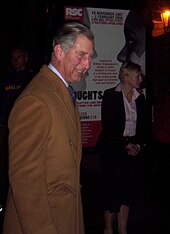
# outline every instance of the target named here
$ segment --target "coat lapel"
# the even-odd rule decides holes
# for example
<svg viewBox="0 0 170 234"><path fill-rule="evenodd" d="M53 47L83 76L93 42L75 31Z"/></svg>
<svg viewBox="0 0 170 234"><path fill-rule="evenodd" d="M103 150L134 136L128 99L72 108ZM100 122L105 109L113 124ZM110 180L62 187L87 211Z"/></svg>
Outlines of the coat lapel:
<svg viewBox="0 0 170 234"><path fill-rule="evenodd" d="M54 88L54 92L57 97L58 97L63 105L63 106L70 117L71 121L73 124L77 133L79 132L80 124L79 114L77 106L77 103L75 106L74 104L71 97L69 92L63 81L52 71L49 69L47 65L44 65L41 70L44 74L45 73L46 78L51 82Z"/></svg>

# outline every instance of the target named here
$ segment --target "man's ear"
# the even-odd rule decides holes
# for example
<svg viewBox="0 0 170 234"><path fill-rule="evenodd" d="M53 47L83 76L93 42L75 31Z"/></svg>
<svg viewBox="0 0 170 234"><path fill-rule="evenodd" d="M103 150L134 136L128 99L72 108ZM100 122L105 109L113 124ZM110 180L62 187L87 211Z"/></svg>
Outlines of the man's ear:
<svg viewBox="0 0 170 234"><path fill-rule="evenodd" d="M56 57L58 61L61 61L62 57L64 52L61 46L62 45L57 44L56 46L55 44L54 51L55 57Z"/></svg>

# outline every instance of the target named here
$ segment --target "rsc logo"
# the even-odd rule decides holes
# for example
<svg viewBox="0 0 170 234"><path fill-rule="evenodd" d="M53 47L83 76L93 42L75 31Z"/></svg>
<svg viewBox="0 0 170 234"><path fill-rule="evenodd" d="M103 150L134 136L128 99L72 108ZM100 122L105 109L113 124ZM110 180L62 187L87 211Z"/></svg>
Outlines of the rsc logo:
<svg viewBox="0 0 170 234"><path fill-rule="evenodd" d="M82 10L82 8L66 8L66 13L65 11L67 17L68 16L80 16L81 17L83 15Z"/></svg>

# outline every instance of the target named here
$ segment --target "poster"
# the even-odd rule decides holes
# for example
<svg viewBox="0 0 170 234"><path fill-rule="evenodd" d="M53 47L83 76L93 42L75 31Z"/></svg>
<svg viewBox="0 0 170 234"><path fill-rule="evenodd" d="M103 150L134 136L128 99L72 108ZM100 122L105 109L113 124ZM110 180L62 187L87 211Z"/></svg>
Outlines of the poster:
<svg viewBox="0 0 170 234"><path fill-rule="evenodd" d="M90 27L93 32L95 36L95 49L98 55L93 59L92 64L90 69L84 78L80 82L73 85L73 87L76 92L77 101L80 114L81 123L82 131L82 138L83 148L95 147L96 142L99 134L101 130L101 105L103 93L105 89L112 87L117 85L119 81L118 78L118 73L121 63L117 60L117 56L123 47L125 43L124 34L124 23L129 10L113 9L89 8L70 6L65 6L64 20L74 20L79 21L85 24Z"/></svg>

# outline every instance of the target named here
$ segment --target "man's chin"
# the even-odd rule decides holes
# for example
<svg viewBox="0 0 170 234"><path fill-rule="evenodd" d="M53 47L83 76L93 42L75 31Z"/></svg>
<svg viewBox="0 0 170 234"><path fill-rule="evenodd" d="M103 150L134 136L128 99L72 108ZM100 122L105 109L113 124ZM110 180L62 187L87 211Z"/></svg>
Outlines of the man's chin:
<svg viewBox="0 0 170 234"><path fill-rule="evenodd" d="M81 81L82 77L83 76L78 76L74 78L74 82L76 82L76 83Z"/></svg>

